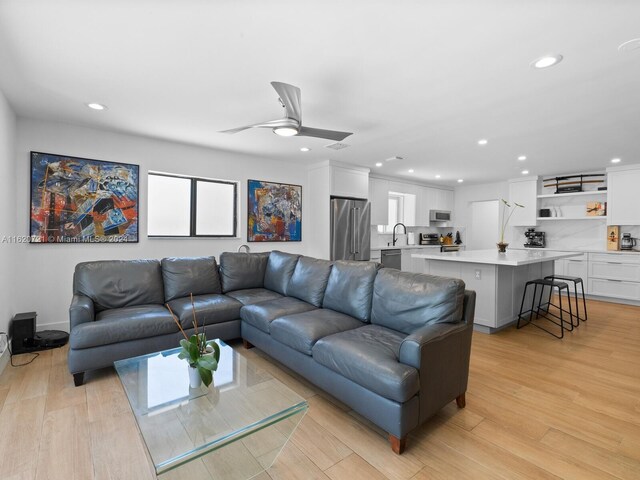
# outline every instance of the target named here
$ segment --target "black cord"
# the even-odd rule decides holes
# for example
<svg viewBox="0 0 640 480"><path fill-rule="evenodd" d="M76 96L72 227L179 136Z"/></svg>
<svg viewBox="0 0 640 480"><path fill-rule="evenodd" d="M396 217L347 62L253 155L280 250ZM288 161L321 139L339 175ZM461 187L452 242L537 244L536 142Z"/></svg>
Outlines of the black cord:
<svg viewBox="0 0 640 480"><path fill-rule="evenodd" d="M12 367L18 367L25 366L32 363L39 355L39 353L33 353L34 356L28 361L24 363L20 364L14 364L13 359L13 354L11 350L10 343L8 339L8 334L5 332L0 332L0 335L5 335L5 339L7 344L7 348L9 352L10 356L10 363Z"/></svg>

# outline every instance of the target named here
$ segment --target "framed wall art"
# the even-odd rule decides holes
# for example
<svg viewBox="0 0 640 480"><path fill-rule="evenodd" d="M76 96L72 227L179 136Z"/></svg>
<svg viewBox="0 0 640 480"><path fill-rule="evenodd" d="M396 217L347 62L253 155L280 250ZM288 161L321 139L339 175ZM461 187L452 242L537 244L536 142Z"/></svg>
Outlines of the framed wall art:
<svg viewBox="0 0 640 480"><path fill-rule="evenodd" d="M302 220L302 186L255 180L248 180L248 224L247 241L252 242L279 242L298 241L302 240L301 224Z"/></svg>
<svg viewBox="0 0 640 480"><path fill-rule="evenodd" d="M138 219L139 165L104 161L31 151L31 163L30 242L35 243L125 243L138 242Z"/></svg>

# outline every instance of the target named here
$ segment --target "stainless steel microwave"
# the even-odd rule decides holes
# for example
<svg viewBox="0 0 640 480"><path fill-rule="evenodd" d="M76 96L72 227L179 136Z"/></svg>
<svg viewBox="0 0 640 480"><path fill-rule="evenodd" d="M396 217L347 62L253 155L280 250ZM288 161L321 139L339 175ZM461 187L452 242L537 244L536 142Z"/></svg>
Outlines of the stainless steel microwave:
<svg viewBox="0 0 640 480"><path fill-rule="evenodd" d="M447 222L451 221L451 212L449 211L435 210L430 210L429 217L430 222Z"/></svg>

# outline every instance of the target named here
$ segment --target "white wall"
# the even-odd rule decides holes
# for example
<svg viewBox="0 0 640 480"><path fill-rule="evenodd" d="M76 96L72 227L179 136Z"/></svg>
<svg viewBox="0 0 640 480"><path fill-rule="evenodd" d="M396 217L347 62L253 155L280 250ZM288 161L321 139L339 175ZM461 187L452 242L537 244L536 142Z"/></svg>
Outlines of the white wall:
<svg viewBox="0 0 640 480"><path fill-rule="evenodd" d="M9 242L8 237L14 235L16 227L15 222L16 207L15 202L16 194L15 169L15 150L16 116L0 90L0 331L8 332L9 322L16 310L13 303L14 285L13 274L15 270L15 246Z"/></svg>
<svg viewBox="0 0 640 480"><path fill-rule="evenodd" d="M506 199L509 198L508 182L496 182L496 183L460 186L456 187L454 197L455 204L453 224L457 227L464 227L466 231L466 235L469 236L472 222L472 210L471 206L472 202ZM511 229L509 227L505 233L505 242L510 242L512 238ZM497 230L490 241L494 243L499 241L499 233ZM467 237L463 239L464 244L468 241ZM487 219L488 222L493 220ZM472 245L467 248L471 249Z"/></svg>
<svg viewBox="0 0 640 480"><path fill-rule="evenodd" d="M224 251L235 251L240 244L246 243L247 197L247 179L257 179L303 185L303 242L279 243L250 243L252 251L279 249L288 252L305 253L310 221L304 209L307 196L307 169L302 165L242 155L154 139L63 124L25 119L19 119L17 125L17 139L15 156L17 193L15 215L17 230L22 236L29 233L29 202L30 150L111 161L140 164L140 195L139 218L140 242L136 244L75 244L71 245L23 244L12 246L12 253L19 263L15 273L16 291L12 303L14 311L38 311L38 328L54 323L57 328L65 327L68 322L68 308L72 294L72 277L75 264L85 261L109 259L161 258L167 256L183 256L218 255ZM147 184L147 173L152 170L240 181L239 198L239 239L150 239L146 238Z"/></svg>

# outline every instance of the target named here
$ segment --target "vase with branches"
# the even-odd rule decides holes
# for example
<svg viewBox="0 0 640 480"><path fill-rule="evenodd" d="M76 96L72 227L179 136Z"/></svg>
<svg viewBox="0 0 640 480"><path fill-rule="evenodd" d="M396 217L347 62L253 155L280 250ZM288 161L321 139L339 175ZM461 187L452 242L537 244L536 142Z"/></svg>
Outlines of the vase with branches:
<svg viewBox="0 0 640 480"><path fill-rule="evenodd" d="M508 245L509 244L504 242L504 237L507 226L511 217L517 208L524 208L524 206L517 203L516 202L512 205L508 203L505 199L501 199L502 205L502 213L500 234L500 238L498 244L497 242L498 249L500 253L505 253Z"/></svg>
<svg viewBox="0 0 640 480"><path fill-rule="evenodd" d="M187 360L190 370L190 387L195 388L200 387L200 381L208 387L213 382L213 372L217 370L220 357L220 346L214 341L208 341L206 335L206 323L199 327L196 315L193 294L190 297L192 306L194 334L189 337L184 330L180 322L175 315L168 304L166 305L173 318L184 337L180 342L181 350L177 358Z"/></svg>

